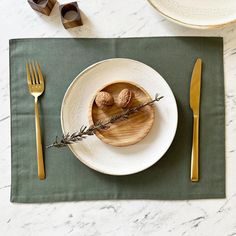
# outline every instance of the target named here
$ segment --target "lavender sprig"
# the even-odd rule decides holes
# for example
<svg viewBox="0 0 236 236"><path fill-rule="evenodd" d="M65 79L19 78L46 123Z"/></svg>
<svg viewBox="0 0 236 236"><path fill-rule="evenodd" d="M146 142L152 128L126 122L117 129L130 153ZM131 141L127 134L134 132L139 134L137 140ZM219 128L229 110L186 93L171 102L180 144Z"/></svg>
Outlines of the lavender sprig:
<svg viewBox="0 0 236 236"><path fill-rule="evenodd" d="M56 137L55 141L51 144L45 147L48 148L54 147L59 148L64 147L70 144L78 143L89 136L94 135L97 130L106 130L110 128L110 125L116 122L121 121L127 119L133 114L139 112L142 108L146 106L151 105L156 102L162 100L163 96L158 97L157 93L155 97L153 100L128 109L121 113L115 115L106 121L100 121L95 124L88 127L86 126L82 126L79 131L77 131L71 134L68 133L62 136L61 140L58 141L58 137Z"/></svg>

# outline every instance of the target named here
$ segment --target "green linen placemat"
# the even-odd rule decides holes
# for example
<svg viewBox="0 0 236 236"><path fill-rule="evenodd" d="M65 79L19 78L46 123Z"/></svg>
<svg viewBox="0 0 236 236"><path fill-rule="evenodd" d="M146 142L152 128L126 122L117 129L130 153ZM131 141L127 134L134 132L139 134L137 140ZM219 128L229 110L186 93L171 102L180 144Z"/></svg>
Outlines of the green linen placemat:
<svg viewBox="0 0 236 236"><path fill-rule="evenodd" d="M109 199L184 199L221 198L225 197L225 115L224 92L223 55L223 38L181 37L166 37L156 38L101 39L14 39L10 41L10 71L11 115L12 163L11 202L46 202ZM29 59L36 59L41 63L46 83L46 91L40 100L41 110L41 117L44 145L53 142L56 135L61 135L60 116L61 104L65 91L75 77L85 68L98 61L114 57L129 58L143 62L158 71L168 83L172 89L177 100L179 117L177 132L174 141L165 155L154 165L148 169L137 174L126 176L112 176L99 173L87 167L74 157L69 148L59 149L45 149L46 181L38 180L37 173L34 114L34 103L33 98L28 91L26 80L25 62ZM192 115L189 105L189 96L190 78L196 57L201 57L203 62L200 140L200 183L194 183L190 182L190 167L192 132Z"/></svg>

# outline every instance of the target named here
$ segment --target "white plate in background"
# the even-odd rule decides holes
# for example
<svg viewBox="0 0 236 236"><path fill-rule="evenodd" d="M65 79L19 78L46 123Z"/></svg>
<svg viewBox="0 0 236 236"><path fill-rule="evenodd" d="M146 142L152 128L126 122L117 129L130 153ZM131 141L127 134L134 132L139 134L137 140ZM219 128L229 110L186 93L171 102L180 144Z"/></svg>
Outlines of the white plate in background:
<svg viewBox="0 0 236 236"><path fill-rule="evenodd" d="M222 27L228 24L232 23L236 21L236 0L148 0L151 5L161 14L165 17L174 22L182 25L194 28L200 28L204 29Z"/></svg>

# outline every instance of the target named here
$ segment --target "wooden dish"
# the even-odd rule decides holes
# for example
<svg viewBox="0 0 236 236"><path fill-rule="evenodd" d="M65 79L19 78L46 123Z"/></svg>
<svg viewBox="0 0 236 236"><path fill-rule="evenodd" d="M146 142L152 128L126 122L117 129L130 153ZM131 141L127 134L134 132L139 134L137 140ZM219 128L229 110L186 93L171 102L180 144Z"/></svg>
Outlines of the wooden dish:
<svg viewBox="0 0 236 236"><path fill-rule="evenodd" d="M101 130L95 132L96 136L101 140L106 143L114 146L121 147L127 146L135 144L143 139L149 132L153 124L154 120L155 114L153 106L146 106L136 114L131 116L126 120L120 121L111 125L109 129L103 131ZM150 101L151 99L150 95L140 86L131 82L115 82L107 85L98 91L105 91L110 93L113 97L115 102L113 106L105 110L99 109L95 103L96 94L91 103L89 111L89 121L90 125L92 125L99 121L106 121L112 116L123 112L122 108L117 107L116 103L118 95L122 89L128 88L134 92L135 96L132 106L136 106L142 103Z"/></svg>

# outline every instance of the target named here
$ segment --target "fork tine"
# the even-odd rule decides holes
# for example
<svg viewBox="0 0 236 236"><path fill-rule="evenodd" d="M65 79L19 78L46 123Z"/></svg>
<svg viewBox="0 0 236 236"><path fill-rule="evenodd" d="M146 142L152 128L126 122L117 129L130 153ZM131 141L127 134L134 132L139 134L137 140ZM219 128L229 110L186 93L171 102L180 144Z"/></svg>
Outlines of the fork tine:
<svg viewBox="0 0 236 236"><path fill-rule="evenodd" d="M26 67L27 77L27 81L28 85L31 85L32 84L31 79L29 67L28 63L26 63Z"/></svg>
<svg viewBox="0 0 236 236"><path fill-rule="evenodd" d="M44 82L42 72L40 66L38 62L36 62L38 74L39 82L40 84L44 84Z"/></svg>
<svg viewBox="0 0 236 236"><path fill-rule="evenodd" d="M29 68L31 76L31 80L32 84L36 84L36 83L33 70L32 68L32 64L33 63L29 62Z"/></svg>
<svg viewBox="0 0 236 236"><path fill-rule="evenodd" d="M36 84L39 84L40 83L38 77L35 67L35 63L36 62L32 61L32 66L34 74L34 76Z"/></svg>

